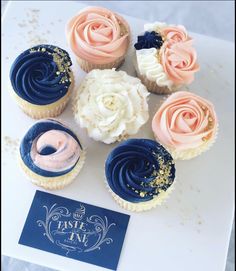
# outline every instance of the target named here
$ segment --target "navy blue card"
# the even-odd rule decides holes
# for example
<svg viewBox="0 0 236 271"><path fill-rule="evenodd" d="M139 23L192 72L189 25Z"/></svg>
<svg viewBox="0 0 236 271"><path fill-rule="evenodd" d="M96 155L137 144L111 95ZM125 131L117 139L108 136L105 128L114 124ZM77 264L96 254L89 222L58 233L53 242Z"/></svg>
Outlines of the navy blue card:
<svg viewBox="0 0 236 271"><path fill-rule="evenodd" d="M81 261L97 265L109 269L116 270L125 236L129 220L129 215L124 214L73 200L40 191L36 191L32 204L23 229L19 242L21 244Z"/></svg>

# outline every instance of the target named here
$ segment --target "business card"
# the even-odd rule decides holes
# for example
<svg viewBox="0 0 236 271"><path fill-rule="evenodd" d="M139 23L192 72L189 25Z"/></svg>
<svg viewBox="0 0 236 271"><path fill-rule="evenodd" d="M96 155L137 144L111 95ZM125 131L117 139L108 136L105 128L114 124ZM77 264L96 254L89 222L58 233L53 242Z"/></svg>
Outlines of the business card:
<svg viewBox="0 0 236 271"><path fill-rule="evenodd" d="M117 212L67 198L40 191L36 191L33 201L24 226L19 242L20 244L35 248L70 258L99 266L113 270L117 269L118 264L128 224L130 216Z"/></svg>

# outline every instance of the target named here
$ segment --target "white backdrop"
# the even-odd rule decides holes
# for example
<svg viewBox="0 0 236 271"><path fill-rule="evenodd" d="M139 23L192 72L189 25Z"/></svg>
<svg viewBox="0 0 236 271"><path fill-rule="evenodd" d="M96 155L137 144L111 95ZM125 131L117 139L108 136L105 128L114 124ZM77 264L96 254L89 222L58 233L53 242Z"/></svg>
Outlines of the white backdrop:
<svg viewBox="0 0 236 271"><path fill-rule="evenodd" d="M154 1L80 1L88 4L89 5L98 5L106 7L120 13L126 14L130 16L136 17L152 21L158 20L176 24L184 24L189 31L203 34L216 37L220 39L224 39L230 41L234 41L234 1ZM35 265L7 257L2 257L2 267L4 271L47 271L52 270L47 268ZM234 227L233 227L227 262L226 271L234 271L234 251L235 247L234 240ZM4 11L7 1L1 1L2 9L2 14ZM170 270L162 270L166 271Z"/></svg>

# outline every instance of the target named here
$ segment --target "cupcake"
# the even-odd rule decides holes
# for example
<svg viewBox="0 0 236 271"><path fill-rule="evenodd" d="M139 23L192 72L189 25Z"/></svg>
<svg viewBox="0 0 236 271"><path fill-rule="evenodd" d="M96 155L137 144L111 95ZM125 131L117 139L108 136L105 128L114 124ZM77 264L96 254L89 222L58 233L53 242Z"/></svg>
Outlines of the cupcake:
<svg viewBox="0 0 236 271"><path fill-rule="evenodd" d="M37 122L31 127L23 138L20 145L20 151L19 155L20 165L26 175L33 183L46 189L60 189L72 182L79 172L84 162L85 154L79 139L76 134L63 124L60 122L53 119L44 119Z"/></svg>
<svg viewBox="0 0 236 271"><path fill-rule="evenodd" d="M139 79L128 75L125 71L115 71L115 69L107 69L105 70L93 70L87 74L80 86L75 99L74 112L75 120L79 123L82 128L86 128L89 136L90 137L97 141L101 141L107 144L122 140L128 136L136 134L142 125L146 123L149 116L147 98L149 94L146 88Z"/></svg>
<svg viewBox="0 0 236 271"><path fill-rule="evenodd" d="M137 74L150 92L161 94L168 94L177 90L181 87L189 84L193 82L195 72L199 71L199 66L197 63L197 53L193 46L193 39L188 34L185 28L181 26L168 25L163 23L144 24L144 33L137 37L137 42L134 44L135 50L134 62Z"/></svg>
<svg viewBox="0 0 236 271"><path fill-rule="evenodd" d="M109 190L117 203L122 207L128 210L138 212L148 210L162 204L173 188L173 184L175 179L175 167L173 159L166 149L158 143L149 139L129 139L119 144L108 156L105 165L105 173Z"/></svg>
<svg viewBox="0 0 236 271"><path fill-rule="evenodd" d="M128 23L119 15L105 8L99 7L89 7L82 10L68 22L66 29L66 34L68 42L77 59L80 66L84 71L88 72L94 69L107 69L119 67L124 61L130 42L130 31Z"/></svg>
<svg viewBox="0 0 236 271"><path fill-rule="evenodd" d="M175 159L179 159L183 160L190 159L200 154L208 149L214 142L216 137L218 126L217 118L213 104L201 97L189 92L184 91L180 91L170 95L162 104L152 120L152 129L157 140L166 147L173 157Z"/></svg>
<svg viewBox="0 0 236 271"><path fill-rule="evenodd" d="M73 75L70 69L72 62L67 52L61 48L51 45L38 45L21 53L15 60L10 71L10 78L12 86L11 94L17 103L24 112L31 117L37 119L57 116L61 114L69 100L70 95L73 87Z"/></svg>

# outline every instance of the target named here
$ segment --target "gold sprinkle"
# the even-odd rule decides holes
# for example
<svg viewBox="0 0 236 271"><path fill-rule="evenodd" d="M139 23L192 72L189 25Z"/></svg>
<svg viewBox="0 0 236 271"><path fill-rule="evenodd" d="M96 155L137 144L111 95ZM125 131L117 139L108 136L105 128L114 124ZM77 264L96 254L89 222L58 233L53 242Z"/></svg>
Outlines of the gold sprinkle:
<svg viewBox="0 0 236 271"><path fill-rule="evenodd" d="M210 122L214 121L213 120L210 116L208 120L210 121L208 122Z"/></svg>
<svg viewBox="0 0 236 271"><path fill-rule="evenodd" d="M205 142L208 140L206 139L208 138L204 137L201 139Z"/></svg>
<svg viewBox="0 0 236 271"><path fill-rule="evenodd" d="M144 197L145 196L145 192L141 191L140 193L140 197Z"/></svg>

